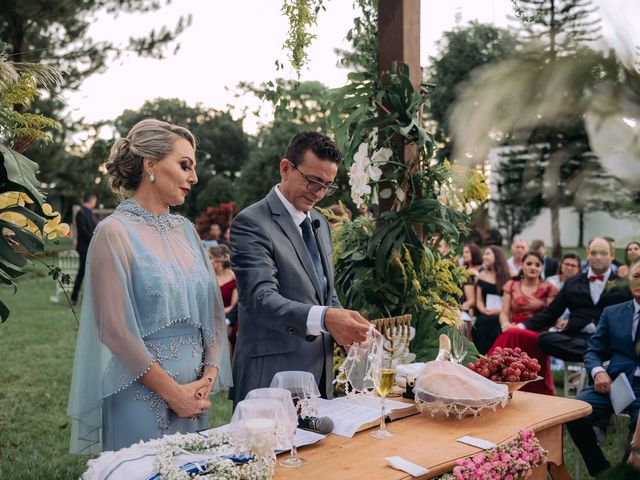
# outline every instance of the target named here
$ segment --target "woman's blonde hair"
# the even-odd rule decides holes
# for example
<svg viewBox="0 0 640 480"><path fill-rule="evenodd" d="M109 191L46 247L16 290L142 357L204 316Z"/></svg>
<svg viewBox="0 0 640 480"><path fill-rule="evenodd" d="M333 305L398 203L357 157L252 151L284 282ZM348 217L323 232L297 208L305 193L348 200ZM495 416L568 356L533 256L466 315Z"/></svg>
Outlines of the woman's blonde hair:
<svg viewBox="0 0 640 480"><path fill-rule="evenodd" d="M195 150L196 140L192 133L185 128L155 119L146 119L137 123L130 131L127 136L116 141L112 147L106 167L109 178L109 184L112 190L118 193L135 191L140 185L144 171L143 159L146 158L158 161L163 159L173 151L175 139L182 138L188 141Z"/></svg>

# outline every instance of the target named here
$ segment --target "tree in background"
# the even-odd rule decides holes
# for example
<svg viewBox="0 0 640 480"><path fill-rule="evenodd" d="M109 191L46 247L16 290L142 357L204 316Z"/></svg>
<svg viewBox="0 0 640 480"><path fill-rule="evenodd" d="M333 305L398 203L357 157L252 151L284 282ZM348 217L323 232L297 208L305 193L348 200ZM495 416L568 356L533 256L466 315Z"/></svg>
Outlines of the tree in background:
<svg viewBox="0 0 640 480"><path fill-rule="evenodd" d="M378 56L377 45L378 11L377 0L355 0L354 7L359 8L359 13L354 19L354 23L351 29L347 32L346 39L351 45L351 49L335 49L334 51L340 58L338 64L341 66L357 72L376 72L378 67L377 56Z"/></svg>
<svg viewBox="0 0 640 480"><path fill-rule="evenodd" d="M439 147L436 154L439 159L450 158L452 147L449 129L447 122L449 108L455 101L458 90L462 82L468 80L473 70L479 67L506 59L514 55L516 48L516 40L514 35L507 30L490 25L472 22L465 28L458 27L453 30L444 32L443 36L438 42L439 51L437 56L430 58L431 64L425 71L425 77L433 86L427 111L428 117L435 122L435 139Z"/></svg>
<svg viewBox="0 0 640 480"><path fill-rule="evenodd" d="M501 160L493 174L494 182L497 188L497 197L491 200L496 206L498 212L495 219L498 228L508 243L511 243L518 233L528 226L541 211L544 205L540 191L538 178L545 172L538 162L530 162L531 156L527 148L519 147L507 148L501 155Z"/></svg>
<svg viewBox="0 0 640 480"><path fill-rule="evenodd" d="M82 193L88 190L101 190L95 182L100 179L94 157L85 155L89 148L74 144L76 135L87 127L80 122L74 122L63 113L65 105L59 94L65 90L76 89L88 76L107 69L107 63L125 52L132 52L141 56L162 58L170 46L177 50L176 38L190 23L190 17L179 17L173 27L162 26L147 32L135 32L124 46L105 41L96 41L89 36L89 28L99 15L116 15L124 13L143 13L157 11L172 1L170 0L21 0L4 2L0 11L0 40L7 42L7 52L13 62L28 62L51 66L64 73L62 82L50 88L50 93L35 100L30 110L56 120L63 127L59 130L51 130L52 142L45 145L38 143L26 151L27 156L38 163L41 186L53 196L57 196L63 214L70 215L71 205L77 203Z"/></svg>
<svg viewBox="0 0 640 480"><path fill-rule="evenodd" d="M549 119L534 130L528 142L533 148L527 155L530 161L539 163L530 170L544 171L538 177L541 193L551 212L551 231L553 255L557 257L561 256L559 211L561 207L573 206L578 185L573 181L573 189L569 187L573 179L579 177L582 172L594 174L602 170L597 167L597 160L590 152L589 142L582 115L578 113L566 115L556 119ZM518 15L521 21L520 33L524 48L533 44L539 48L526 50L525 55L541 65L548 64L552 65L562 57L588 55L588 44L598 38L599 20L593 15L596 10L590 0L520 0L518 4ZM593 71L594 82L603 71ZM531 157L530 153L539 153Z"/></svg>
<svg viewBox="0 0 640 480"><path fill-rule="evenodd" d="M319 82L295 82L279 79L274 83L264 84L258 87L248 83L241 83L238 87L240 95L252 94L263 100L270 102L273 112L273 121L262 126L252 145L248 161L243 167L237 182L237 202L241 209L263 198L280 179L278 166L290 141L296 133L305 130L325 130L326 117L330 106L326 87ZM321 206L337 202L343 197L337 194L322 201ZM337 182L344 186L345 171L341 168Z"/></svg>
<svg viewBox="0 0 640 480"><path fill-rule="evenodd" d="M238 211L235 202L225 202L227 203L222 203L216 207L210 206L206 207L200 215L195 223L197 231L201 237L201 238L206 239L212 224L218 224L221 228L223 232L229 228L233 219Z"/></svg>
<svg viewBox="0 0 640 480"><path fill-rule="evenodd" d="M179 125L189 129L195 135L197 142L196 154L198 182L193 188L185 203L180 209L185 215L195 219L206 206L216 205L222 201L233 200L233 185L240 170L249 155L249 142L240 121L235 120L227 113L197 105L193 108L180 99L157 99L145 102L140 110L126 110L113 122L120 136L125 136L136 123L145 118L155 118ZM215 193L216 186L225 189Z"/></svg>

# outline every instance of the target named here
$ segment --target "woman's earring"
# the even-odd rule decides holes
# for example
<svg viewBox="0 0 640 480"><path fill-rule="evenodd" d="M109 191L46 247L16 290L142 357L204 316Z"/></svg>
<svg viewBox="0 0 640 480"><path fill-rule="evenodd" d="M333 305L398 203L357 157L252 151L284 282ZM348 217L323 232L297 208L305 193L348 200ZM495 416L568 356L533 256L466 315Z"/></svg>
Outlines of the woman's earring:
<svg viewBox="0 0 640 480"><path fill-rule="evenodd" d="M153 183L154 183L156 179L154 174L150 174L149 177L150 182Z"/></svg>

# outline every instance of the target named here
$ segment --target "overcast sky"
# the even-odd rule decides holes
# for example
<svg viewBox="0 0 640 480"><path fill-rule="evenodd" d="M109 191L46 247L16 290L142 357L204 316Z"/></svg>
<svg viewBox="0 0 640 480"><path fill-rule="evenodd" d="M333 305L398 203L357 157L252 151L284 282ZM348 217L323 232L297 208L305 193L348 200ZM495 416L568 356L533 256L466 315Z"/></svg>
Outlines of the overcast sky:
<svg viewBox="0 0 640 480"><path fill-rule="evenodd" d="M193 105L197 102L209 107L226 109L227 104L237 102L225 88L233 88L241 81L265 82L279 77L294 78L294 74L288 65L282 46L288 27L286 19L280 14L281 0L175 0L167 7L153 14L101 17L91 28L90 33L95 40L106 39L124 44L128 37L148 32L152 27L163 25L173 26L180 15L193 14L193 24L178 38L181 46L178 53L161 60L142 59L131 54L111 64L105 73L94 75L85 81L80 90L66 97L72 117L93 121L116 118L125 108L138 108L147 100L159 97L178 97ZM344 39L356 13L351 0L325 0L326 11L320 13L318 25L315 31L317 38L309 49L310 64L302 73L302 80L317 80L333 88L346 82L346 70L338 68L334 48L348 48ZM446 30L453 28L457 11L461 15L463 24L474 19L506 27L511 9L511 0L421 0L421 64L427 64L429 56L436 53L436 42ZM276 71L274 63L277 59L286 63L285 71ZM253 130L252 122L247 122L246 128Z"/></svg>
<svg viewBox="0 0 640 480"><path fill-rule="evenodd" d="M240 81L265 82L280 77L293 78L294 74L288 66L282 46L288 27L286 19L280 15L281 0L176 0L158 12L136 15L121 15L116 18L101 16L91 28L90 33L96 40L106 39L124 44L129 36L139 36L160 25L174 26L180 15L193 14L193 23L179 38L181 47L178 53L161 60L142 59L134 55L128 55L111 64L105 73L91 76L78 91L67 96L68 108L74 118L84 117L87 122L114 118L127 108L138 109L145 101L159 97L178 97L193 105L198 102L208 107L223 109L229 104L239 102L225 89L235 87ZM507 17L512 14L511 0L421 0L421 64L428 65L428 58L437 52L436 43L444 31L454 28L458 14L463 25L474 19L505 28L510 22ZM355 13L352 0L325 0L326 11L320 13L318 25L315 31L318 37L309 49L310 63L302 75L302 80L317 80L332 88L346 82L346 71L336 66L337 58L332 50L347 47L344 37L351 26ZM628 6L615 11L621 17L625 16L625 8L639 4L640 0L600 0L600 2ZM278 59L286 64L285 71L276 71L274 63ZM249 120L244 127L251 132L255 129L255 124Z"/></svg>

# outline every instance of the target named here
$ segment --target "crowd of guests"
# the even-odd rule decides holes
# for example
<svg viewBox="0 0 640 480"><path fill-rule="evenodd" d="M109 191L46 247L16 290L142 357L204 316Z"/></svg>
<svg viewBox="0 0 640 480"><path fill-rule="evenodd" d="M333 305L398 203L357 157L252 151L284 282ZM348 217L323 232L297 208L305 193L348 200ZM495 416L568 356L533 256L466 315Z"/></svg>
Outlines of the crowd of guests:
<svg viewBox="0 0 640 480"><path fill-rule="evenodd" d="M625 373L638 398L627 407L631 418L631 432L636 424L640 402L640 370L638 364L640 293L640 243L634 241L626 245L623 264L615 259L615 240L609 237L596 237L589 241L583 262L577 253L570 252L557 259L547 256L544 241L535 240L530 244L520 237L512 242L510 259L498 246L489 246L482 252L476 244L465 245L460 260L469 270L462 306L474 321L472 339L480 354L490 354L498 347L520 348L541 363L543 380L527 384L523 390L550 395L554 395L551 356L569 362L584 362L594 385L583 390L577 397L592 404L593 412L589 417L568 423L569 431L584 458L590 473L595 475L610 466L598 446L593 427L612 413L612 405L609 396L613 376Z"/></svg>

